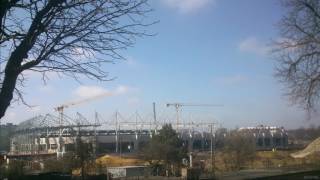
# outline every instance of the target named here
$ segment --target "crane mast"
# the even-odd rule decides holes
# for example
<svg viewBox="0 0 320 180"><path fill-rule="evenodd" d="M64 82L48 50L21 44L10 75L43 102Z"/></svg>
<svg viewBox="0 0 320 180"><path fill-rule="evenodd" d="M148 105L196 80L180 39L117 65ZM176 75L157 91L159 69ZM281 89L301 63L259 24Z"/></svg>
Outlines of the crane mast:
<svg viewBox="0 0 320 180"><path fill-rule="evenodd" d="M112 96L113 94L109 92L107 92L105 93L91 97L74 101L63 104L56 107L53 109L59 113L59 153L61 153L63 157L63 155L64 151L62 147L63 142L62 135L63 120L64 110L65 108L69 108L71 106L79 105L81 104L90 102L97 99L100 99L106 96Z"/></svg>

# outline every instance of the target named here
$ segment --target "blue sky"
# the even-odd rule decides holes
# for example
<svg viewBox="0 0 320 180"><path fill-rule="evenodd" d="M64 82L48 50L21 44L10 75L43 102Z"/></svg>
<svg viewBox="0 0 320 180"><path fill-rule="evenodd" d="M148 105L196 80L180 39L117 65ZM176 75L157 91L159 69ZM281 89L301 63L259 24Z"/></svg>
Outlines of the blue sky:
<svg viewBox="0 0 320 180"><path fill-rule="evenodd" d="M129 117L137 111L147 122L152 116L152 102L156 102L160 120L167 121L175 118L174 109L165 107L166 102L202 103L223 104L223 107L202 108L198 107L183 107L182 112L182 121L211 121L218 122L223 126L229 128L244 126L255 126L260 124L282 126L289 128L295 128L312 124L319 125L319 119L306 120L305 112L295 106L291 106L289 101L283 95L284 89L273 76L275 63L269 52L272 39L277 39L277 23L285 11L281 7L278 0L267 0L263 1L251 0L159 0L150 2L155 11L149 15L149 20L159 20L160 22L147 29L151 32L158 34L153 37L146 37L138 40L135 46L122 53L128 61L118 61L114 64L107 64L104 68L110 72L110 77L117 77L114 81L106 82L101 82L84 79L79 83L67 78L49 74L50 80L44 86L40 76L34 73L27 73L29 79L24 90L27 102L35 107L31 109L21 104L13 104L3 121L17 123L35 115L47 113L54 113L53 107L66 102L81 99L105 92L112 92L112 96L66 109L66 113L70 116L79 111L89 119L93 119L95 110L105 119L113 118L113 114L117 109L125 117Z"/></svg>

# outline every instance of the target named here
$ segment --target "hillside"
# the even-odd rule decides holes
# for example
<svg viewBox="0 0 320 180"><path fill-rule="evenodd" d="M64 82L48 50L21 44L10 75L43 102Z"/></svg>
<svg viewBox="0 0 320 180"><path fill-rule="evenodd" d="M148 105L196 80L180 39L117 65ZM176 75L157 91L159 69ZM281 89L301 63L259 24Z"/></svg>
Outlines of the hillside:
<svg viewBox="0 0 320 180"><path fill-rule="evenodd" d="M313 141L304 149L298 152L294 153L291 154L292 157L297 158L303 158L314 153L319 152L320 152L320 137L318 138Z"/></svg>

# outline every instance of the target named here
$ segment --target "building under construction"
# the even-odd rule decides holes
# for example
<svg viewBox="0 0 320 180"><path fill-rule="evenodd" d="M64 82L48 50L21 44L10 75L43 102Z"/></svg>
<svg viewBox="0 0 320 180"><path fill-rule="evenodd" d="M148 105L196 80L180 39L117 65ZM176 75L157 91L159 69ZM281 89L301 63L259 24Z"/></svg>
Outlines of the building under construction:
<svg viewBox="0 0 320 180"><path fill-rule="evenodd" d="M253 127L240 128L239 131L251 136L255 139L256 143L256 148L259 150L270 150L275 148L278 149L286 149L288 146L288 135L286 131L283 127L275 127L259 125L261 126Z"/></svg>
<svg viewBox="0 0 320 180"><path fill-rule="evenodd" d="M97 154L112 153L124 153L137 152L139 148L148 142L154 133L156 133L158 127L162 126L162 124L138 122L122 122L117 119L110 122L101 123L97 114L94 121L89 121L80 114L78 113L76 118L71 118L64 115L58 117L50 114L37 116L27 120L19 124L11 138L10 150L8 157L14 158L40 156L63 156L64 153L75 151L77 144L77 140L81 139L82 142L87 144L93 149L93 153ZM188 124L178 125L174 128L178 129L179 135L189 150L206 150L210 149L212 140L212 124L206 123L199 124L192 123ZM119 113L115 115L118 117ZM102 125L108 125L105 127Z"/></svg>

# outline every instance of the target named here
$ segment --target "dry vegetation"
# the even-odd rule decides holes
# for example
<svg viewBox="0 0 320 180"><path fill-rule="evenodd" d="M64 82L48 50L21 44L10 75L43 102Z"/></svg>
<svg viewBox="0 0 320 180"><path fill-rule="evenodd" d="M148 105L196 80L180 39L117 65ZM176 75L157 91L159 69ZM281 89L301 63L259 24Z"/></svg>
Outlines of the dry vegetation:
<svg viewBox="0 0 320 180"><path fill-rule="evenodd" d="M253 160L247 159L242 163L240 169L271 169L280 168L284 170L297 169L303 170L309 168L320 168L320 155L319 153L308 156L305 158L294 158L289 155L296 151L274 151L276 152L268 151L257 151ZM224 152L220 151L216 153L215 162L215 168L216 172L224 173L233 171L237 170L236 168L235 161L230 160L233 156ZM210 153L199 153L196 157L196 161L200 162L201 160L205 162L205 171L209 172L211 167Z"/></svg>

